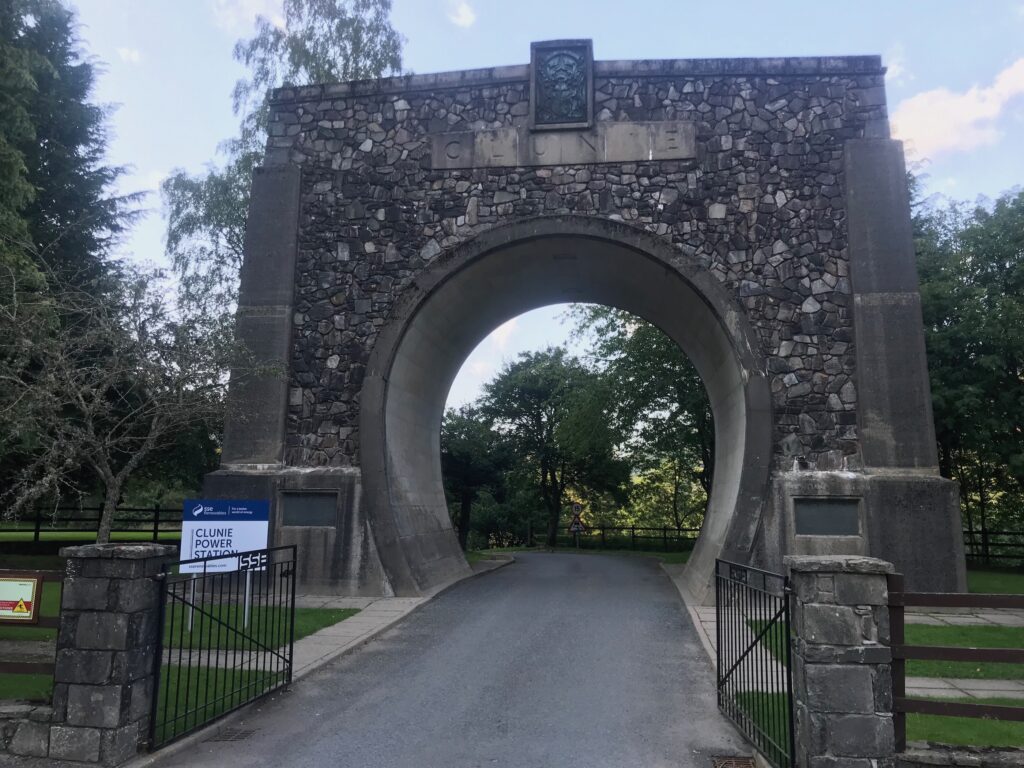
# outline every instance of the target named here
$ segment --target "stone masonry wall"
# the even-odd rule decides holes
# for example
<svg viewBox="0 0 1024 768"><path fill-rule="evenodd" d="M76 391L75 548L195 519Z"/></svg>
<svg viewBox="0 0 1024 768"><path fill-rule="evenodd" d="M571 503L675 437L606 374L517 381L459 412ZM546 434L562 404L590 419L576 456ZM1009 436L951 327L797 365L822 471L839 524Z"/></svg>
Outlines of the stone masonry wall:
<svg viewBox="0 0 1024 768"><path fill-rule="evenodd" d="M529 108L528 69L521 67L495 71L486 78L432 77L280 90L273 95L267 162L300 164L302 184L286 463L307 466L358 465L359 392L366 361L394 303L416 274L444 252L499 224L550 214L594 215L624 221L658 235L695 258L732 292L758 332L774 398L776 464L790 468L797 457L818 470L859 466L854 359L843 189L843 144L850 139L888 135L882 70L876 56L844 59L724 60L701 62L598 62L595 66L595 117L597 121L686 120L696 124L697 156L692 160L547 167L433 170L429 134L526 125Z"/></svg>
<svg viewBox="0 0 1024 768"><path fill-rule="evenodd" d="M50 722L52 718L52 708L48 706L16 702L0 705L0 754L6 753L24 757L44 757L48 756Z"/></svg>

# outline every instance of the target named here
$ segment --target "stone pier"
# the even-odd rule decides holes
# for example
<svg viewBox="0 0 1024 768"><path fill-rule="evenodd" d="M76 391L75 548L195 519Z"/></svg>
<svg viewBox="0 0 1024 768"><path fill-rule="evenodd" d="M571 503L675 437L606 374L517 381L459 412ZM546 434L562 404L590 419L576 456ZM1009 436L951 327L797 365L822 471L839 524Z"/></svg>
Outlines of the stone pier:
<svg viewBox="0 0 1024 768"><path fill-rule="evenodd" d="M793 593L792 613L793 643L793 686L796 732L796 765L800 768L888 768L895 758L892 700L891 654L889 636L887 574L894 572L892 564L875 558L830 556L789 556L785 560Z"/></svg>
<svg viewBox="0 0 1024 768"><path fill-rule="evenodd" d="M47 732L49 758L114 766L127 761L147 744L154 686L154 665L157 646L160 565L176 555L176 547L156 544L105 544L63 548L60 554L67 558L55 666L52 721Z"/></svg>

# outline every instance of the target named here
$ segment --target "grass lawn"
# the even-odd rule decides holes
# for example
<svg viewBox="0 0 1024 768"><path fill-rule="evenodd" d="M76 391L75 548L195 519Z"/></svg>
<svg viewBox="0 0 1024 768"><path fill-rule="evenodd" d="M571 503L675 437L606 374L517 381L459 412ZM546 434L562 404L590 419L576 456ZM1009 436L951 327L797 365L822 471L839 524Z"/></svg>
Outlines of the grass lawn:
<svg viewBox="0 0 1024 768"><path fill-rule="evenodd" d="M194 611L192 618L192 631L188 631L188 608L177 603L165 616L164 631L164 647L179 648L246 650L251 648L250 641L233 630L243 631L244 611L241 605L223 605ZM286 631L287 611L283 608L252 606L247 632L267 647L276 648L287 644L289 638ZM359 612L355 609L295 608L295 639L299 640L319 630L345 620Z"/></svg>
<svg viewBox="0 0 1024 768"><path fill-rule="evenodd" d="M736 707L732 709L732 716L742 724L747 724L745 730L754 732L755 742L764 754L776 764L785 764L785 756L789 749L789 721L790 715L784 694L748 691L736 693Z"/></svg>
<svg viewBox="0 0 1024 768"><path fill-rule="evenodd" d="M158 696L156 743L161 744L185 733L285 683L285 673L280 671L233 670L205 667L186 667L168 666L162 668Z"/></svg>
<svg viewBox="0 0 1024 768"><path fill-rule="evenodd" d="M1014 594L1024 594L1024 572L1018 570L1014 571L1002 570L969 570L967 574L968 590L973 593Z"/></svg>
<svg viewBox="0 0 1024 768"><path fill-rule="evenodd" d="M0 674L0 702L7 700L23 700L39 702L49 701L52 692L53 680L52 675L27 674Z"/></svg>
<svg viewBox="0 0 1024 768"><path fill-rule="evenodd" d="M906 642L910 645L927 645L986 648L1024 648L1024 627L974 626L932 626L907 623L906 628ZM967 678L980 679L1024 679L1024 665L1008 663L986 662L963 662L924 660L908 660L906 664L906 674L912 676Z"/></svg>
<svg viewBox="0 0 1024 768"><path fill-rule="evenodd" d="M783 625L777 621L765 634L760 641L762 645L766 647L774 658L784 664L787 657L786 640ZM768 622L764 620L747 619L746 623L756 637L760 633Z"/></svg>
<svg viewBox="0 0 1024 768"><path fill-rule="evenodd" d="M912 741L930 741L947 744L981 746L1010 747L1024 746L1024 722L997 721L993 720L918 714L907 714L907 740ZM1020 699L993 698L989 699L966 699L943 699L943 701L1019 706L1023 703Z"/></svg>

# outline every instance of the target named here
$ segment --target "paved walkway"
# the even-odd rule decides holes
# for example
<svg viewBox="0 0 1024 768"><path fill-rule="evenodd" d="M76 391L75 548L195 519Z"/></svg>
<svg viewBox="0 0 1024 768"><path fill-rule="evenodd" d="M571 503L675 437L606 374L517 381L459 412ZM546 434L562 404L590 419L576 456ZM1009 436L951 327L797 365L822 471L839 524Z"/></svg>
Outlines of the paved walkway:
<svg viewBox="0 0 1024 768"><path fill-rule="evenodd" d="M466 581L420 606L416 612L352 652L310 674L300 684L253 707L223 726L245 733L241 741L216 741L218 728L183 750L157 757L155 765L202 767L314 766L412 768L491 766L590 768L633 766L710 768L712 755L750 755L749 747L716 711L713 673L674 589L653 560L593 555L524 553L510 566L485 577Z"/></svg>
<svg viewBox="0 0 1024 768"><path fill-rule="evenodd" d="M295 642L293 665L293 677L300 678L327 662L343 654L390 627L422 604L427 598L377 598L345 599L311 598L304 595L301 600L297 597L296 607L359 608L360 612L352 617Z"/></svg>
<svg viewBox="0 0 1024 768"><path fill-rule="evenodd" d="M1024 680L988 680L948 678L906 677L906 695L914 697L943 698L1003 698L1024 699Z"/></svg>
<svg viewBox="0 0 1024 768"><path fill-rule="evenodd" d="M933 608L912 607L906 609L906 623L917 624L947 626L982 625L1017 627L1024 627L1024 609L993 609Z"/></svg>

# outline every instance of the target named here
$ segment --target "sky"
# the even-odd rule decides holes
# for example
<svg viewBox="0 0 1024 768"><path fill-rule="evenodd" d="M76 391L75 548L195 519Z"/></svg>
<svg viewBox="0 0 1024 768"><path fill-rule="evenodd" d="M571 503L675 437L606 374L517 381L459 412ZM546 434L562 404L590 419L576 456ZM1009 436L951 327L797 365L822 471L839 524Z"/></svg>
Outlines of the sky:
<svg viewBox="0 0 1024 768"><path fill-rule="evenodd" d="M958 199L992 198L1024 180L1024 0L864 0L854 3L813 0L705 2L686 0L533 0L394 0L392 23L405 36L404 67L419 73L527 63L531 41L562 38L592 38L596 59L678 58L880 54L888 67L887 96L894 135L905 142L909 160L926 173L926 191ZM122 180L122 191L150 190L147 215L121 246L122 256L159 264L163 258L164 223L157 189L161 180L177 167L196 173L219 160L218 145L237 130L229 93L244 70L231 59L234 41L251 34L257 14L279 19L282 0L70 0L79 11L84 46L103 65L95 99L114 106L109 160L132 169ZM563 320L564 307L548 307L525 314L500 326L469 356L449 394L449 405L467 403L479 394L481 386L520 352L566 342L572 327Z"/></svg>

